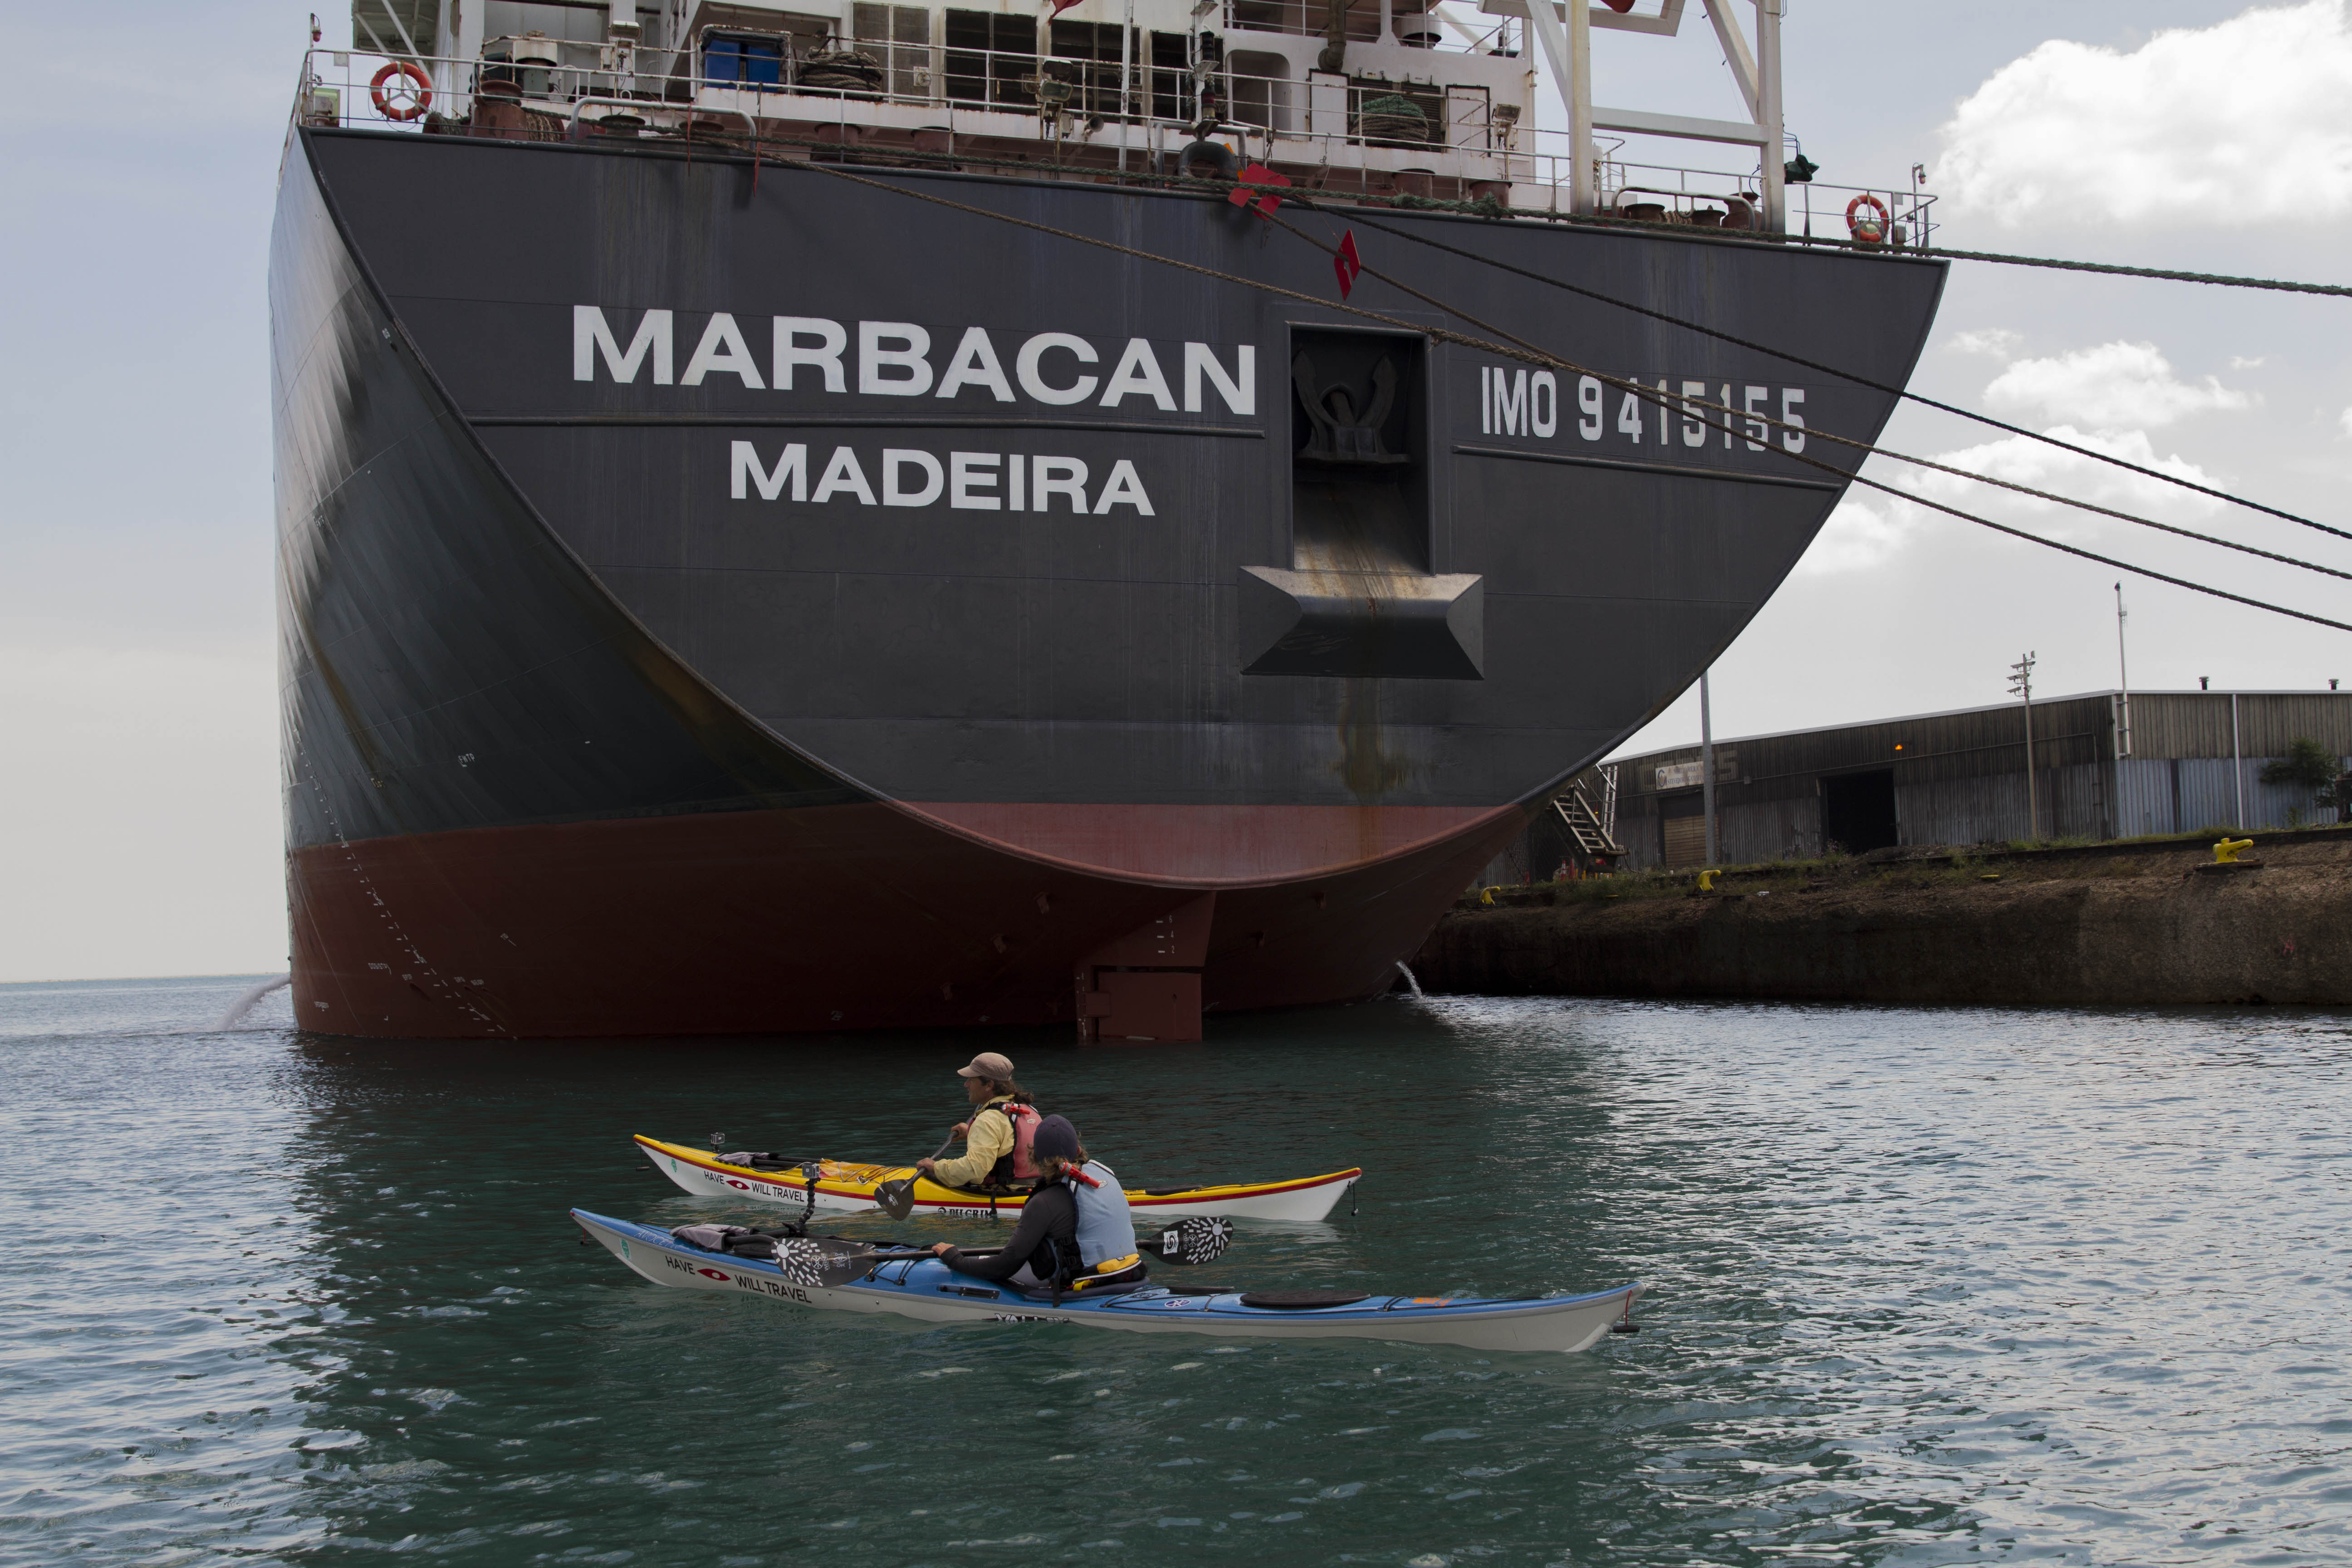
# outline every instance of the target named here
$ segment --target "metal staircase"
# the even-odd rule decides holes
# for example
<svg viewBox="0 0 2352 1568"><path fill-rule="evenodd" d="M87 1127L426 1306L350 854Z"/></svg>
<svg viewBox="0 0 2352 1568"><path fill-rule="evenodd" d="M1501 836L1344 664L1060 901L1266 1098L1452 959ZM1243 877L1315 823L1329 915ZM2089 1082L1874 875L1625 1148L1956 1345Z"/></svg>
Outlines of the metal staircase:
<svg viewBox="0 0 2352 1568"><path fill-rule="evenodd" d="M1617 796L1615 768L1601 769L1601 802L1597 808L1581 777L1551 800L1552 808L1563 822L1580 856L1590 862L1612 863L1626 853L1612 837Z"/></svg>

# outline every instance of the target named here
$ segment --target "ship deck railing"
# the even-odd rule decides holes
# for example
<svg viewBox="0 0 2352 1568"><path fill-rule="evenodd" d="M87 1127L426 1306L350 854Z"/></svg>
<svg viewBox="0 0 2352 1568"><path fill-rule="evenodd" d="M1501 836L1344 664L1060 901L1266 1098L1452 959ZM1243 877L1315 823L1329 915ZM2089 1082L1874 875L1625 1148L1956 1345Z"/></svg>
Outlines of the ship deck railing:
<svg viewBox="0 0 2352 1568"><path fill-rule="evenodd" d="M943 74L908 67L879 44L859 44L880 77L872 87L841 88L786 79L771 84L614 73L585 67L552 67L520 97L480 92L483 70L512 62L310 50L295 112L305 124L556 142L621 137L702 144L735 132L771 157L805 155L817 142L858 149L861 162L886 161L894 149L937 157L1013 161L1108 174L1172 176L1197 128L1189 70L1135 67L1124 119L1118 114L1118 61L982 50L949 50L957 69ZM1220 121L1215 134L1242 165L1256 162L1325 193L1492 203L1518 213L1560 215L1570 208L1568 136L1519 123L1515 110L1475 84L1349 82L1346 94L1318 87L1320 101L1307 101L1307 82L1229 71L1226 106L1254 118ZM1673 226L1756 228L1761 171L1707 169L1625 161L1621 142L1601 149L1595 168L1600 213ZM1791 231L1846 238L1848 203L1868 196L1898 246L1928 244L1935 196L1916 189L1815 184L1791 186ZM399 121L378 110L370 85L376 72L404 58L441 84L423 116ZM1366 104L1407 96L1424 112L1422 136L1367 134ZM1048 76L1070 89L1059 114L1041 112L1036 89ZM439 113L451 101L467 106L463 121ZM903 46L929 58L929 46Z"/></svg>
<svg viewBox="0 0 2352 1568"><path fill-rule="evenodd" d="M1413 0L1391 0L1386 39L1436 52L1517 57L1524 26L1516 20L1472 12L1467 18ZM1271 34L1320 39L1328 37L1328 8L1326 0L1221 0L1221 15L1215 25L1220 34ZM1344 38L1351 46L1382 42L1382 5L1368 2L1346 6L1343 13Z"/></svg>

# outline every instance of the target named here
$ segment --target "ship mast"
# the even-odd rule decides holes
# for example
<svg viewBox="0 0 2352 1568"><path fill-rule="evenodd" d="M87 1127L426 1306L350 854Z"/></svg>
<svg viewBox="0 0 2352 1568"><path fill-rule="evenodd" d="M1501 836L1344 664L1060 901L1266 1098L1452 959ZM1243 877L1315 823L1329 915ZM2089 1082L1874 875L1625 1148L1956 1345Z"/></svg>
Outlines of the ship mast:
<svg viewBox="0 0 2352 1568"><path fill-rule="evenodd" d="M1785 183L1780 152L1783 144L1780 26L1784 0L1754 0L1757 44L1752 52L1732 0L1700 0L1722 46L1726 61L1751 118L1747 121L1727 121L1594 106L1591 96L1591 27L1673 36L1677 32L1686 0L1666 0L1657 16L1644 16L1537 0L1486 0L1482 8L1492 14L1527 15L1570 121L1573 211L1583 216L1598 211L1598 178L1593 133L1597 130L1756 147L1760 166L1763 230L1786 232Z"/></svg>

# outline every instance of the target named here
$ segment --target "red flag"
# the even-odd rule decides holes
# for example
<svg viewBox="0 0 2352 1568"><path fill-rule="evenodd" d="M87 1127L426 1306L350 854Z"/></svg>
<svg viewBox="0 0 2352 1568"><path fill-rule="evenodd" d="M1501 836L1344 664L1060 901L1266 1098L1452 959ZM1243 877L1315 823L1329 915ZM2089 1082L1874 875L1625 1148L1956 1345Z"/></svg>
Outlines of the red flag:
<svg viewBox="0 0 2352 1568"><path fill-rule="evenodd" d="M1286 176L1259 163L1252 163L1238 175L1239 183L1228 197L1233 205L1244 206L1255 205L1261 216L1269 218L1281 204L1281 198L1276 195L1249 190L1249 186L1289 186L1292 182Z"/></svg>
<svg viewBox="0 0 2352 1568"><path fill-rule="evenodd" d="M1343 301L1349 297L1357 277L1363 269L1350 229L1346 231L1334 257L1334 268Z"/></svg>
<svg viewBox="0 0 2352 1568"><path fill-rule="evenodd" d="M1077 4L1080 0L1053 0L1052 9L1049 17L1057 16L1064 11Z"/></svg>

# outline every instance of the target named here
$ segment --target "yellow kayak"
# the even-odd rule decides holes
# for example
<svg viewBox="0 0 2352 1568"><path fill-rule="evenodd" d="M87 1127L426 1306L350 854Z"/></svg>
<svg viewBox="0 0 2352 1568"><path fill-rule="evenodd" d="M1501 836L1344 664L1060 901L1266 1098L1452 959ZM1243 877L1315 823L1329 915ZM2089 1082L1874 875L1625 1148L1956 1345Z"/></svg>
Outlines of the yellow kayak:
<svg viewBox="0 0 2352 1568"><path fill-rule="evenodd" d="M876 1190L887 1182L916 1174L912 1166L834 1161L784 1162L763 1155L719 1153L637 1135L635 1141L659 1171L689 1194L739 1198L838 1214L877 1210ZM1153 1222L1197 1215L1311 1222L1323 1220L1362 1175L1360 1167L1296 1180L1160 1189L1126 1189L1129 1204L1140 1218ZM913 1190L914 1214L950 1217L1017 1217L1025 1198L1019 1191L995 1194L950 1187L918 1178Z"/></svg>

